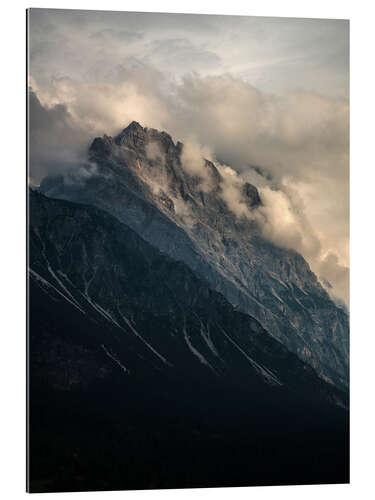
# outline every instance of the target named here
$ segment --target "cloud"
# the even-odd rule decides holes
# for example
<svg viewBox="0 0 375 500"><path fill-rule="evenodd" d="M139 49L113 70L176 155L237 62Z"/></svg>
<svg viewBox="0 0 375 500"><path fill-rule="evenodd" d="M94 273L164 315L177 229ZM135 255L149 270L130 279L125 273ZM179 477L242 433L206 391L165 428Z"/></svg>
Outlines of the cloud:
<svg viewBox="0 0 375 500"><path fill-rule="evenodd" d="M244 182L235 170L228 166L222 165L218 165L218 169L222 177L222 181L220 185L221 189L220 195L227 205L230 210L239 218L243 217L252 218L254 217L245 203L242 190Z"/></svg>
<svg viewBox="0 0 375 500"><path fill-rule="evenodd" d="M322 260L320 266L320 276L327 280L333 288L328 290L334 298L341 298L348 307L349 301L349 268L345 266L340 265L338 255L333 251L329 251Z"/></svg>
<svg viewBox="0 0 375 500"><path fill-rule="evenodd" d="M29 174L33 182L38 184L42 178L50 172L54 172L58 173L71 168L79 164L87 159L86 153L89 137L86 130L75 122L70 114L66 105L62 104L57 104L50 107L46 107L42 105L34 91L30 88L28 101L29 115Z"/></svg>
<svg viewBox="0 0 375 500"><path fill-rule="evenodd" d="M317 95L304 92L292 93L282 96L269 95L258 90L242 81L226 76L201 78L190 74L176 90L180 103L174 126L182 132L178 135L185 134L186 124L194 130L202 142L214 150L217 157L240 171L246 170L248 164L260 165L266 168L276 177L292 175L300 179L310 179L317 173L323 174L342 173L348 153L348 128L349 108L347 102L325 98Z"/></svg>
<svg viewBox="0 0 375 500"><path fill-rule="evenodd" d="M212 153L207 146L203 146L194 138L190 137L184 141L181 157L182 168L193 176L200 178L200 184L199 186L202 191L209 191L212 187L212 179L209 171L205 166L205 160L211 160L213 157Z"/></svg>
<svg viewBox="0 0 375 500"><path fill-rule="evenodd" d="M149 51L145 57L145 62L169 67L173 67L174 71L185 68L189 66L191 71L197 71L202 68L214 67L216 68L220 65L221 59L215 52L210 51L186 38L165 38L154 40L150 45Z"/></svg>
<svg viewBox="0 0 375 500"><path fill-rule="evenodd" d="M109 73L105 71L101 78L96 81L90 77L88 81L65 76L52 77L48 87L45 91L32 80L32 86L36 89L46 108L50 109L59 104L65 107L69 115L70 120L91 136L105 133L114 134L130 122L135 120L145 124L151 124L156 128L162 128L168 113L167 106L160 87L153 85L153 80L162 85L163 77L157 70L140 65L124 69L121 65Z"/></svg>
<svg viewBox="0 0 375 500"><path fill-rule="evenodd" d="M132 43L141 39L142 38L142 34L132 31L120 31L113 29L109 28L105 28L95 32L90 35L90 38L94 39L101 42L121 42Z"/></svg>
<svg viewBox="0 0 375 500"><path fill-rule="evenodd" d="M274 190L268 187L260 188L260 194L263 204L259 211L263 218L261 222L261 226L264 236L271 240L279 246L289 248L293 248L299 251L303 251L303 232L301 231L300 222L297 217L289 200L285 193L279 190Z"/></svg>

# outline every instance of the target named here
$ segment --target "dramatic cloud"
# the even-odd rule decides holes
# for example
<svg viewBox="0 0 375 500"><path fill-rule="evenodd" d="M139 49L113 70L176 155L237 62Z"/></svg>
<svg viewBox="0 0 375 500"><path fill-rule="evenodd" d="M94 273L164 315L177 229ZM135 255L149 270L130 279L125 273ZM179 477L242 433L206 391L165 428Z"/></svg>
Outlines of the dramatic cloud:
<svg viewBox="0 0 375 500"><path fill-rule="evenodd" d="M113 135L134 119L145 126L165 130L176 140L184 141L183 166L190 172L201 177L203 190L210 189L202 158L219 161L223 179L223 198L237 216L248 216L246 207L241 201L240 184L245 180L258 186L264 204L258 214L264 222L264 234L279 245L294 248L303 254L317 274L332 285L331 293L348 301L349 227L349 144L348 61L348 26L347 22L213 16L194 16L98 13L34 10L31 15L32 35L30 42L30 81L33 91L30 95L30 175L37 182L49 172L80 162L91 138L105 133ZM151 146L148 155L154 159L159 155Z"/></svg>
<svg viewBox="0 0 375 500"><path fill-rule="evenodd" d="M208 171L204 166L205 160L213 160L213 154L207 146L203 146L193 138L185 138L181 158L183 168L192 175L199 177L201 181L200 188L204 191L209 191L212 187L211 182L211 178Z"/></svg>
<svg viewBox="0 0 375 500"><path fill-rule="evenodd" d="M30 89L29 94L29 104L28 108L29 114L29 173L31 182L38 183L44 176L53 171L57 173L61 171L70 169L86 159L86 154L89 137L87 131L74 121L65 104L57 104L51 107L44 107L34 92Z"/></svg>
<svg viewBox="0 0 375 500"><path fill-rule="evenodd" d="M180 104L174 126L184 136L190 126L202 142L212 148L220 159L240 170L245 170L250 164L263 166L278 178L291 175L300 179L310 179L318 175L329 176L343 173L343 168L347 170L348 148L348 125L349 113L348 102L331 99L308 93L290 93L280 97L264 93L245 83L228 76L200 78L196 76L188 76L176 90Z"/></svg>
<svg viewBox="0 0 375 500"><path fill-rule="evenodd" d="M320 267L321 276L325 277L332 286L332 294L333 298L341 298L347 305L349 301L349 269L339 264L337 254L330 252L322 259Z"/></svg>
<svg viewBox="0 0 375 500"><path fill-rule="evenodd" d="M182 71L188 66L194 65L195 69L217 68L220 63L220 58L216 53L209 51L202 47L193 43L189 40L184 38L179 38L171 39L167 38L153 41L150 45L150 50L144 59L146 63L150 63L157 66L168 67L173 67L174 71Z"/></svg>
<svg viewBox="0 0 375 500"><path fill-rule="evenodd" d="M254 217L244 202L242 191L242 187L244 183L243 179L241 179L237 172L228 166L222 165L218 165L218 168L223 180L221 184L221 197L226 203L229 209L239 218L243 217L252 218Z"/></svg>

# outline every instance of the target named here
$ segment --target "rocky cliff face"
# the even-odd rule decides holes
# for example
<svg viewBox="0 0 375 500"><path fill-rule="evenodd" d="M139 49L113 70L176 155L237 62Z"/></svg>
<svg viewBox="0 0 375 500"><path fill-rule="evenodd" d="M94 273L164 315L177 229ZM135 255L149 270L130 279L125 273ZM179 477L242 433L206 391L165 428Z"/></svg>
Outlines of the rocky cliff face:
<svg viewBox="0 0 375 500"><path fill-rule="evenodd" d="M256 320L234 309L221 294L213 291L182 262L176 262L149 245L128 227L121 224L111 216L94 208L46 198L38 193L30 192L30 280L50 296L66 302L78 312L104 324L115 332L114 339L108 338L108 347L102 345L103 351L127 373L140 370L134 363L133 355L151 368L167 372L172 371L184 376L228 378L248 387L252 384L283 388L305 394L308 388L315 398L320 392L322 400L343 406L347 404L344 394L322 381L311 368L300 360L266 332ZM124 337L115 348L118 331Z"/></svg>
<svg viewBox="0 0 375 500"><path fill-rule="evenodd" d="M179 141L176 145L167 133L141 127L138 123L133 122L114 138L106 136L94 140L89 150L90 163L77 172L64 177L46 178L41 185L41 191L49 196L94 205L105 210L128 225L147 241L174 259L183 261L215 290L222 293L236 308L253 316L279 341L313 367L322 378L342 388L348 386L348 340L349 330L347 314L333 303L303 258L295 251L279 248L262 237L259 224L250 218L236 216L228 207L222 196L222 176L214 164L206 160L202 166L204 181L183 167L183 146ZM250 212L256 210L261 203L256 187L246 183L242 188L242 202Z"/></svg>

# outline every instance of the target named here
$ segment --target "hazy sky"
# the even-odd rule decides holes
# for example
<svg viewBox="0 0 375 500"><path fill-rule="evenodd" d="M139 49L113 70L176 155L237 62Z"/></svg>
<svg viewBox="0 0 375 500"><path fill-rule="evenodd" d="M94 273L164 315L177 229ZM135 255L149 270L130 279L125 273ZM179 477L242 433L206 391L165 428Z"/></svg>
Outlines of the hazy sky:
<svg viewBox="0 0 375 500"><path fill-rule="evenodd" d="M30 115L31 176L37 183L44 175L78 162L92 137L99 134L114 134L134 119L143 125L166 130L177 140L193 142L259 186L268 205L270 222L270 238L281 244L295 248L303 254L315 272L332 283L336 295L348 302L349 228L349 101L349 25L348 21L249 17L105 12L32 9L29 18L29 71L31 88ZM265 167L273 179L265 182L248 165Z"/></svg>

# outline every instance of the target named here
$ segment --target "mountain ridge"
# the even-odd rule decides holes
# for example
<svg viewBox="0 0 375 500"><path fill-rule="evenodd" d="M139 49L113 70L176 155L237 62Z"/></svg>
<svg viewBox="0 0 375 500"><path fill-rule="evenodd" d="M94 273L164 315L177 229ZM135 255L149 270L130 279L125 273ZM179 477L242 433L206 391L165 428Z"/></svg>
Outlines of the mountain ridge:
<svg viewBox="0 0 375 500"><path fill-rule="evenodd" d="M271 334L315 368L324 379L344 388L348 385L348 341L349 325L347 315L333 303L304 259L296 251L280 248L264 239L259 229L259 223L245 217L239 217L231 211L222 195L223 178L217 167L206 159L202 167L211 189L204 188L201 177L187 171L183 164L184 146L179 141L175 144L169 134L152 129L143 128L139 123L133 122L114 137L94 138L87 155L94 168L88 167L88 175L66 183L63 178L46 178L41 185L41 191L50 196L94 205L107 211L134 229L139 235L175 259L185 261L193 271L209 282L211 287L223 293L234 306L258 319ZM242 184L243 203L252 214L262 203L255 186Z"/></svg>

